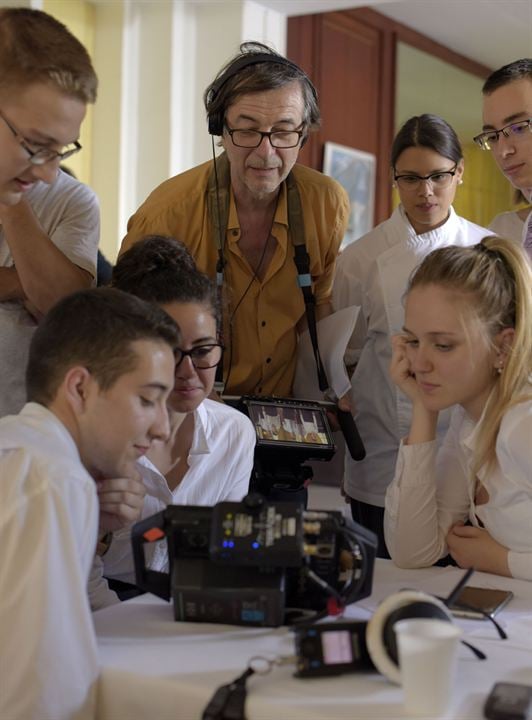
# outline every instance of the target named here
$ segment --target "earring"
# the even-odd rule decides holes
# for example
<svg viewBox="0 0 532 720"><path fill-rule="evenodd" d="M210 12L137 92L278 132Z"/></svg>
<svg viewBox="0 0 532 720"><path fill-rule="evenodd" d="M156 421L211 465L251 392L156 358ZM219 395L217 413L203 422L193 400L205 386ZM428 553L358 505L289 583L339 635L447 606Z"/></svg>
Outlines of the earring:
<svg viewBox="0 0 532 720"><path fill-rule="evenodd" d="M502 374L504 367L504 363L502 358L501 358L496 369L497 374L500 375Z"/></svg>
<svg viewBox="0 0 532 720"><path fill-rule="evenodd" d="M463 180L461 178L460 180L459 178L458 185L462 185L463 184Z"/></svg>

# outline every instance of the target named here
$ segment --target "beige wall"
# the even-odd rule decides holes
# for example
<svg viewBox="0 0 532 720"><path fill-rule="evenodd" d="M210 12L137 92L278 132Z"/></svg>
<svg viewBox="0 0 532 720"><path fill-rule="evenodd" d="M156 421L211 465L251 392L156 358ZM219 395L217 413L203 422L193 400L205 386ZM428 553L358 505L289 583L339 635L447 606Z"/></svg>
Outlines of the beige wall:
<svg viewBox="0 0 532 720"><path fill-rule="evenodd" d="M95 28L94 19L94 6L84 0L43 0L42 9L55 17L67 26L70 30L86 48L92 58L94 53L94 32ZM80 141L83 147L83 151L69 159L67 164L81 181L90 185L92 178L92 170L91 165L93 120L94 108L89 105L86 117L81 128Z"/></svg>
<svg viewBox="0 0 532 720"><path fill-rule="evenodd" d="M92 178L92 186L99 197L101 212L101 229L100 246L104 254L111 260L115 261L119 239L120 176L122 105L122 48L123 26L123 7L121 2L106 2L94 6L95 36L93 59L99 79L99 96L94 111L93 136L93 150L91 158Z"/></svg>

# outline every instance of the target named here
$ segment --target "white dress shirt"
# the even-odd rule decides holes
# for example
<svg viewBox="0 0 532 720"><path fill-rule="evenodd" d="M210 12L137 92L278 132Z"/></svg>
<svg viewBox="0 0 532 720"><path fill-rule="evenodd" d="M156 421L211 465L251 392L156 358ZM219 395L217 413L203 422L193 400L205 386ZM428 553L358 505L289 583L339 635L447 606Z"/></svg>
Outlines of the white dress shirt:
<svg viewBox="0 0 532 720"><path fill-rule="evenodd" d="M77 448L72 437L55 415L41 405L29 402L18 415L3 418L0 423L0 718L7 720L68 720L93 717L94 687L98 674L96 643L86 589L88 576L95 550L98 524L98 503L94 481L82 466Z"/></svg>
<svg viewBox="0 0 532 720"><path fill-rule="evenodd" d="M247 495L253 462L256 434L252 423L244 414L222 403L207 399L202 402L194 413L194 429L192 445L188 457L189 468L180 483L173 491L169 489L166 479L147 458L141 458L138 465L147 491L141 517L146 518L164 509L170 504L211 506L223 501L238 501ZM129 527L114 534L110 548L103 558L105 576L135 583ZM147 564L151 569L165 571L168 565L166 543L154 543L145 547Z"/></svg>
<svg viewBox="0 0 532 720"><path fill-rule="evenodd" d="M493 468L483 467L478 474L478 480L488 493L489 501L483 504L475 505L475 479L472 472L472 463L479 423L475 425L460 406L455 406L448 432L439 451L436 441L409 445L401 445L394 479L387 491L384 522L386 543L391 556L398 565L406 567L421 567L430 565L448 553L445 538L452 524L469 520L473 526L484 527L496 541L509 549L508 562L512 577L532 581L532 400L528 400L511 407L503 417L495 448L497 462Z"/></svg>
<svg viewBox="0 0 532 720"><path fill-rule="evenodd" d="M450 245L469 246L477 243L491 232L456 215L452 207L446 223L434 230L417 235L400 205L388 220L346 248L338 258L333 291L333 303L335 311L354 304L360 306L361 310L346 356L347 365L357 365L352 377L351 398L358 429L366 449L366 459L356 463L346 451L344 485L349 497L380 507L384 506L385 491L393 477L400 438L407 434L411 417L411 404L390 379L388 370L391 359L391 336L402 330L404 319L403 298L410 274L431 250ZM442 413L439 431L442 435L448 425L448 414Z"/></svg>

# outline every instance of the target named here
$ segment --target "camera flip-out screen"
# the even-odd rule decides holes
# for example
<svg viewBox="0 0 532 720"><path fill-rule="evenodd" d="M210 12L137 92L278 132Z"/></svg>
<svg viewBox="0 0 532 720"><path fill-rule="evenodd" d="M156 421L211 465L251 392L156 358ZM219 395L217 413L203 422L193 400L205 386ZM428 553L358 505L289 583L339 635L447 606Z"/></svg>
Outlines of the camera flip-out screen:
<svg viewBox="0 0 532 720"><path fill-rule="evenodd" d="M250 418L254 424L257 436L257 446L281 447L307 449L322 451L334 451L334 444L324 408L315 403L292 402L285 400L267 400L249 399L243 398Z"/></svg>

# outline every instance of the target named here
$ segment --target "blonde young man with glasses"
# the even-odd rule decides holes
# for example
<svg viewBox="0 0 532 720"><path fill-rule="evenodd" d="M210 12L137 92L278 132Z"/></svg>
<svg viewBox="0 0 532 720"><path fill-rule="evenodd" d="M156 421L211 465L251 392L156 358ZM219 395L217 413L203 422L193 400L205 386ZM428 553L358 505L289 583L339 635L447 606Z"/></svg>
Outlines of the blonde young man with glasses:
<svg viewBox="0 0 532 720"><path fill-rule="evenodd" d="M483 86L483 131L473 139L484 150L491 151L498 166L515 188L519 190L528 201L532 204L532 58L523 58L500 68L488 77ZM532 259L532 213L530 207L521 210L498 215L491 223L490 228L500 234L511 238L524 245L528 254Z"/></svg>
<svg viewBox="0 0 532 720"><path fill-rule="evenodd" d="M63 25L44 12L24 8L5 8L0 10L0 363L0 416L19 412L26 399L24 375L30 341L38 322L59 299L74 291L90 287L96 274L96 259L99 236L99 212L96 198L90 189L59 170L59 164L81 149L78 139L87 104L96 98L97 78L86 50Z"/></svg>

